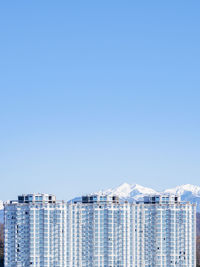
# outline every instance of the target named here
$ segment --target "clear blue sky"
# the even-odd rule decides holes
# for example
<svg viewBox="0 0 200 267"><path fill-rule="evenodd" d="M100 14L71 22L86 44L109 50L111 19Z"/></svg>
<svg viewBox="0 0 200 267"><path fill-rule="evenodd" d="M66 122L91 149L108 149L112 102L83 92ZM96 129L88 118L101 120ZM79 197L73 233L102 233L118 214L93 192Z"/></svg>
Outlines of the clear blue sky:
<svg viewBox="0 0 200 267"><path fill-rule="evenodd" d="M85 193L116 186L124 182L137 183L160 190L180 184L189 183L200 185L200 19L199 15L200 1L86 1L1 1L0 6L0 175L1 182L0 191L0 199L14 199L19 193L40 192L54 193L61 199L67 199Z"/></svg>

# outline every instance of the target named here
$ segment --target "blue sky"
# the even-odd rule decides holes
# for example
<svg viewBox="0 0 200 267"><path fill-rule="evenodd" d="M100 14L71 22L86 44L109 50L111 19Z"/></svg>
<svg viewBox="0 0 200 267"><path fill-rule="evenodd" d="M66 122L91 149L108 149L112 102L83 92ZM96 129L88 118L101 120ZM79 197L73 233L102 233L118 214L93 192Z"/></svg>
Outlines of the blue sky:
<svg viewBox="0 0 200 267"><path fill-rule="evenodd" d="M1 1L0 6L0 123L0 199L14 199L19 193L40 192L54 193L61 199L67 199L82 194L116 186L124 182L137 183L160 190L180 184L189 183L200 185L200 36L199 1L120 1L36 1Z"/></svg>

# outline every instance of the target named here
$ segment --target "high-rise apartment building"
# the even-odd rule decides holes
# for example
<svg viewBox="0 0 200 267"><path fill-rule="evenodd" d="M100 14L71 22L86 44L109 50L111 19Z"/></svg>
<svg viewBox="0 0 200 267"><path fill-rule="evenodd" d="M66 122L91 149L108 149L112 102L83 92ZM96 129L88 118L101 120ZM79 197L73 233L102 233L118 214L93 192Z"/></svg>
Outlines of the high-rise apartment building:
<svg viewBox="0 0 200 267"><path fill-rule="evenodd" d="M83 196L81 201L67 203L61 202L56 202L55 197L50 195L20 195L17 202L11 202L5 205L5 267L20 267L24 266L43 267L173 267L196 267L196 206L193 204L180 202L179 197L171 195L160 195L145 197L143 202L135 203L121 202L116 196L98 195Z"/></svg>
<svg viewBox="0 0 200 267"><path fill-rule="evenodd" d="M23 195L18 197L18 201L12 201L5 205L5 244L4 265L7 267L25 267L29 266L38 267L46 266L53 267L66 267L66 261L66 204L61 202L56 202L55 196L44 194L30 194L28 195Z"/></svg>

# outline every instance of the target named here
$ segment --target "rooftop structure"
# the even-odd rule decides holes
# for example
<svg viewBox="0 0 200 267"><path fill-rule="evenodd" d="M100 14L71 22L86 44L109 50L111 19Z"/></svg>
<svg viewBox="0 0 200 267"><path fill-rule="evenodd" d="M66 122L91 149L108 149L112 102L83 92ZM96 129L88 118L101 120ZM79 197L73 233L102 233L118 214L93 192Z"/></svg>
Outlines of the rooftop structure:
<svg viewBox="0 0 200 267"><path fill-rule="evenodd" d="M96 195L92 195L82 196L82 203L93 203L102 202L100 203L106 202L119 203L119 197L115 196L106 195L100 194L94 194Z"/></svg>
<svg viewBox="0 0 200 267"><path fill-rule="evenodd" d="M181 202L180 196L176 195L164 194L158 194L160 195L156 195L146 196L144 198L144 203L147 204L176 204Z"/></svg>
<svg viewBox="0 0 200 267"><path fill-rule="evenodd" d="M44 194L39 193L35 194L25 194L18 196L18 203L27 203L36 202L39 203L37 202L55 203L56 201L56 197L54 195L50 194Z"/></svg>

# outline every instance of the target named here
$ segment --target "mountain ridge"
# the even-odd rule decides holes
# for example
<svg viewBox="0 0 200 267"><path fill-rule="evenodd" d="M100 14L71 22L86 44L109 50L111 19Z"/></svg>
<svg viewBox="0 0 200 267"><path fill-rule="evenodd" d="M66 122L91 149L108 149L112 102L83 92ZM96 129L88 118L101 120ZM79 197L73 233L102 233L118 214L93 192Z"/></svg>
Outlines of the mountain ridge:
<svg viewBox="0 0 200 267"><path fill-rule="evenodd" d="M196 203L197 205L197 211L200 211L200 186L198 186L190 184L185 184L172 188L166 189L162 191L157 191L149 187L145 187L138 184L132 184L124 183L120 185L120 186L105 190L106 191L100 191L96 193L102 193L110 195L118 195L121 199L133 202L134 201L140 200L145 196L143 195L162 194L176 194L180 196L182 201L189 201L192 203Z"/></svg>

